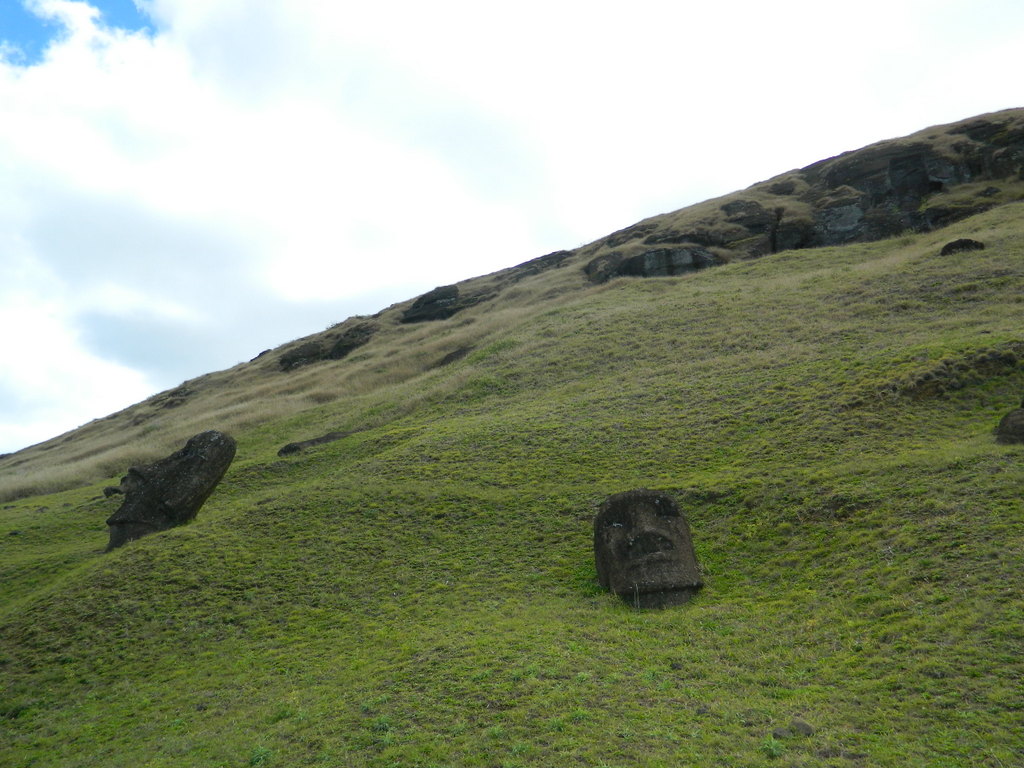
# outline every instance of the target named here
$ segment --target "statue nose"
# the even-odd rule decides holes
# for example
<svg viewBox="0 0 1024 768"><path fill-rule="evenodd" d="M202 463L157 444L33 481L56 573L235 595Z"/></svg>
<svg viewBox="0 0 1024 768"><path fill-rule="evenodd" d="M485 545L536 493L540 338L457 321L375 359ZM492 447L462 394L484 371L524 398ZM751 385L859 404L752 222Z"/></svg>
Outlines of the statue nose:
<svg viewBox="0 0 1024 768"><path fill-rule="evenodd" d="M644 532L634 537L630 537L627 541L630 555L636 557L674 549L674 544L667 538L659 534L652 532Z"/></svg>

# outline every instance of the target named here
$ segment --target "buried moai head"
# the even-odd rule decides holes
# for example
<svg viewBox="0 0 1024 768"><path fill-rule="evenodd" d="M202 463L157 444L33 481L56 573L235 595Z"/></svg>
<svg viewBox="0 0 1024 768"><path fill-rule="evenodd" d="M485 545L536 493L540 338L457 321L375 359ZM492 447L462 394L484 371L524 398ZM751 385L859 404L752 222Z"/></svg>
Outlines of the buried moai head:
<svg viewBox="0 0 1024 768"><path fill-rule="evenodd" d="M645 490L636 490L610 496L605 500L594 520L594 545L596 566L600 584L637 608L662 608L687 602L704 585L699 572L688 525L676 502L667 494Z"/></svg>
<svg viewBox="0 0 1024 768"><path fill-rule="evenodd" d="M125 496L123 504L106 522L110 528L109 551L142 536L181 525L191 521L222 478L234 458L237 443L230 437L218 431L208 431L192 437L182 449L154 463L129 469L117 490Z"/></svg>

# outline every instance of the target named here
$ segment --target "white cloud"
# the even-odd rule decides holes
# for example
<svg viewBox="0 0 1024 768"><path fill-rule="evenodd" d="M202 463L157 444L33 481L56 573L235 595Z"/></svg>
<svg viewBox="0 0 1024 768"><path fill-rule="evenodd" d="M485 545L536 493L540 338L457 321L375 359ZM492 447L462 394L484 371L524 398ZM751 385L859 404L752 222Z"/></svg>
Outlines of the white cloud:
<svg viewBox="0 0 1024 768"><path fill-rule="evenodd" d="M88 414L98 417L144 398L153 391L153 384L143 372L106 360L88 352L73 329L73 322L60 302L49 296L25 295L15 297L5 294L0 297L0 326L5 329L2 352L5 363L0 369L0 398L5 402L0 412L0 434L5 439L0 449L14 449L49 436L55 436L87 420Z"/></svg>
<svg viewBox="0 0 1024 768"><path fill-rule="evenodd" d="M249 357L261 349L431 288L590 240L649 215L675 208L872 141L983 111L1020 105L1015 70L1024 28L1024 6L1009 2L916 0L839 5L806 0L689 4L662 0L513 3L311 0L145 0L155 32L113 30L85 0L32 0L31 9L65 26L39 64L23 68L8 51L0 59L0 311L24 333L0 336L0 355L25 369L0 380L0 450L9 450L124 406L152 390Z"/></svg>

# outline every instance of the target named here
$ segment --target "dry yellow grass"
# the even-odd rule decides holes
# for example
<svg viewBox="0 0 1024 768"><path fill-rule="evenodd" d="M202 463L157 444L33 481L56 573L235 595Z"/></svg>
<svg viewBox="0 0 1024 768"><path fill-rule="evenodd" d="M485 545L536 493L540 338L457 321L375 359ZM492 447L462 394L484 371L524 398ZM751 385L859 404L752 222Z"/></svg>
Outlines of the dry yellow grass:
<svg viewBox="0 0 1024 768"><path fill-rule="evenodd" d="M489 297L447 320L405 325L400 319L412 300L386 308L372 318L352 318L375 323L379 329L370 341L341 360L319 362L284 373L278 361L287 352L313 340L328 344L338 334L333 328L283 345L249 362L187 381L181 386L61 436L0 459L0 501L89 483L123 473L132 462L150 460L174 450L193 433L213 428L231 431L275 420L344 398L360 398L429 373L454 355L471 350L531 315L598 288L590 285L581 268L592 259L615 249L628 257L652 246L642 237L628 238L619 232L572 251L560 266L533 274L535 265L525 264L459 283L462 293ZM647 219L622 232L682 233L709 230L740 238L747 231L729 220L722 206L731 201L754 201L769 210L781 208L783 217L789 221L809 218L811 206L802 197L809 184L801 172L790 171L736 193ZM980 193L995 205L1024 198L1024 181L1009 179L961 186L933 195L926 204L956 208L977 200ZM908 146L927 141L940 152L949 152L964 136L943 125L867 148ZM738 240L728 248L712 248L725 262L747 256L745 240ZM1010 110L985 117L1024 124L1024 110ZM788 190L783 196L775 192L781 184ZM842 196L845 190L838 188L830 194Z"/></svg>
<svg viewBox="0 0 1024 768"><path fill-rule="evenodd" d="M212 428L230 432L277 420L341 398L357 398L386 390L439 367L449 354L470 351L491 335L518 322L569 293L588 289L579 269L569 266L514 281L493 299L446 320L407 325L400 323L401 312L410 302L389 307L378 315L379 330L372 341L341 360L319 362L284 373L277 362L282 354L299 345L329 336L330 329L286 344L247 363L193 379L124 410L14 454L0 458L0 501L62 490L115 478L137 463L151 461L181 447L192 434ZM504 271L461 283L463 290L485 292L500 290Z"/></svg>

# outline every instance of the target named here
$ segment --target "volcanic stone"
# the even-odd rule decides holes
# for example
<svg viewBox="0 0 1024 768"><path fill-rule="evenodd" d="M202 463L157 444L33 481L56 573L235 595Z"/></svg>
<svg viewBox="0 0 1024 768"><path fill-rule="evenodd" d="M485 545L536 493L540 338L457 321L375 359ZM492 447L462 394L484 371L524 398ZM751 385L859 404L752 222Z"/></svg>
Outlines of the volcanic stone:
<svg viewBox="0 0 1024 768"><path fill-rule="evenodd" d="M353 433L350 432L339 431L334 431L321 436L303 441L292 442L282 447L278 452L278 456L282 457L302 452L308 448L336 441L341 439Z"/></svg>
<svg viewBox="0 0 1024 768"><path fill-rule="evenodd" d="M130 468L120 484L120 491L126 496L123 504L106 522L110 528L109 551L142 536L188 523L195 518L200 508L216 487L232 462L236 451L236 443L232 438L218 431L207 431L192 437L182 449L152 464Z"/></svg>
<svg viewBox="0 0 1024 768"><path fill-rule="evenodd" d="M946 256L962 252L967 252L980 250L984 250L985 246L983 242L967 238L964 238L952 241L943 246L940 252L940 256Z"/></svg>
<svg viewBox="0 0 1024 768"><path fill-rule="evenodd" d="M411 323L435 320L447 319L465 307L464 297L460 297L460 291L457 285L447 285L438 287L417 298L409 308L405 310L401 319L401 323Z"/></svg>
<svg viewBox="0 0 1024 768"><path fill-rule="evenodd" d="M685 603L693 597L703 584L697 563L687 522L673 498L663 493L646 490L635 490L610 496L605 500L594 520L594 544L596 568L600 584L637 608L660 608Z"/></svg>

